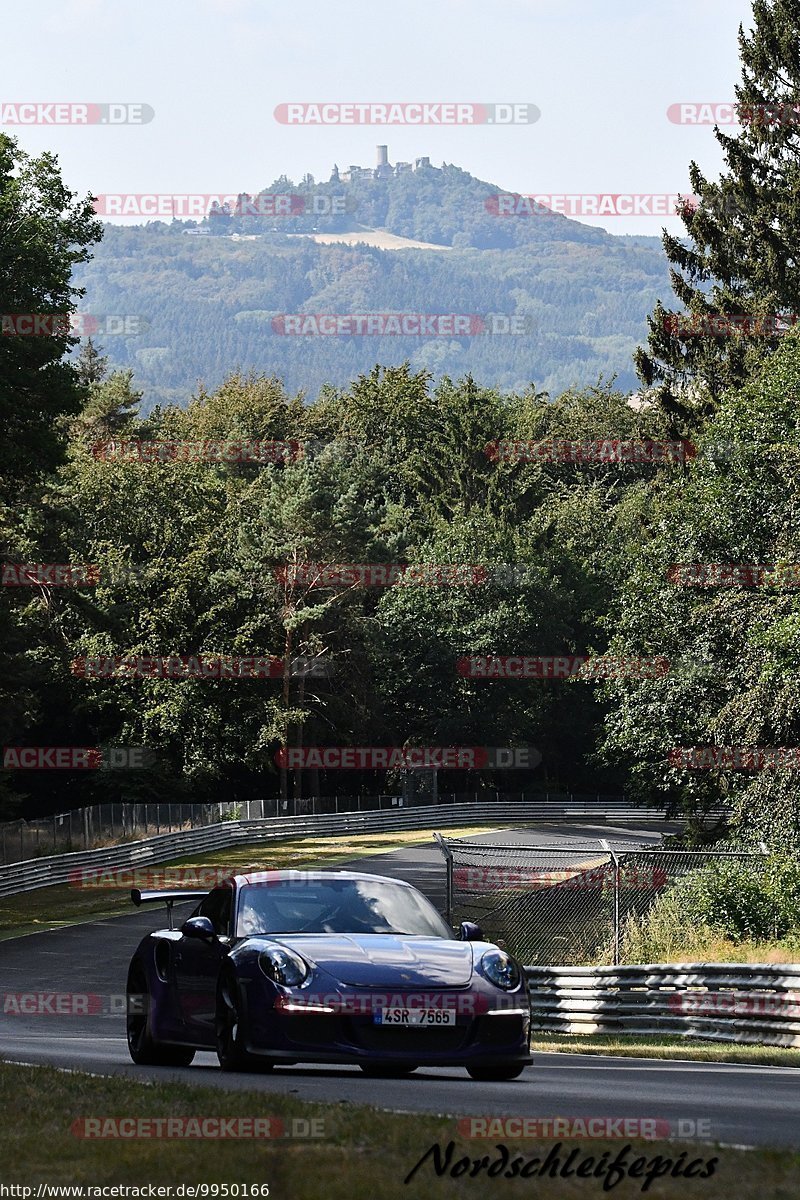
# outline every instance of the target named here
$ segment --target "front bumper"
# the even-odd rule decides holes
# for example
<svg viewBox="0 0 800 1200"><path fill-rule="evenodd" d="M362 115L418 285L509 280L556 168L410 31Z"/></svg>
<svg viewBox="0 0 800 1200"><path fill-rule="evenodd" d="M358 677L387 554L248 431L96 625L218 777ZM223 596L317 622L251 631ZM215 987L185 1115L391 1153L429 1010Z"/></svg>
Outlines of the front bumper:
<svg viewBox="0 0 800 1200"><path fill-rule="evenodd" d="M457 1014L455 1025L426 1027L376 1024L369 1013L303 1011L302 1005L289 1011L276 1009L248 1013L248 1051L252 1054L285 1061L354 1063L379 1061L423 1065L464 1065L502 1061L529 1064L532 1060L529 1048L530 1017L527 996L520 996L517 1007L484 1011L474 1015Z"/></svg>

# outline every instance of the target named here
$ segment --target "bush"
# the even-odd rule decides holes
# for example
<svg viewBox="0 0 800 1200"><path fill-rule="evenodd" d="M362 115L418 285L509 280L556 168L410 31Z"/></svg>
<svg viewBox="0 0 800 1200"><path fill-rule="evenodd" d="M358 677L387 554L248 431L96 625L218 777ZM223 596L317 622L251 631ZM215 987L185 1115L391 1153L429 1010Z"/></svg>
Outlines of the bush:
<svg viewBox="0 0 800 1200"><path fill-rule="evenodd" d="M672 908L682 917L681 924L690 927L704 925L735 941L779 936L788 928L775 896L769 892L760 861L757 868L732 860L722 860L692 872L677 881L667 893L673 900Z"/></svg>
<svg viewBox="0 0 800 1200"><path fill-rule="evenodd" d="M692 872L674 882L656 901L642 918L629 918L623 934L623 960L629 962L675 961L695 950L704 958L703 947L726 941L736 946L746 942L770 942L788 936L790 944L800 938L800 861L785 855L777 855L765 860L751 861L750 865L733 860L719 860Z"/></svg>
<svg viewBox="0 0 800 1200"><path fill-rule="evenodd" d="M800 861L787 855L777 855L767 860L764 884L766 893L771 897L778 910L785 929L800 929Z"/></svg>

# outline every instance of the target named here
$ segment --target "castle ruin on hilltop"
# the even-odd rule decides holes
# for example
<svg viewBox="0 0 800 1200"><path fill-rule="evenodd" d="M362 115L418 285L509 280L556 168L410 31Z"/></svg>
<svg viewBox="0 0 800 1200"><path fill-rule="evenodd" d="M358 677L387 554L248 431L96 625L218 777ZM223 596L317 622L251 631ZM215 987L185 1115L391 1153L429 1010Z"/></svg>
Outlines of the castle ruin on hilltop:
<svg viewBox="0 0 800 1200"><path fill-rule="evenodd" d="M406 162L398 162L393 165L388 161L388 145L377 145L377 162L374 168L364 167L357 165L350 165L347 170L340 172L335 163L330 179L332 183L350 183L360 179L384 179L425 168L438 171L440 168L431 167L430 157L426 156L415 159L414 163Z"/></svg>

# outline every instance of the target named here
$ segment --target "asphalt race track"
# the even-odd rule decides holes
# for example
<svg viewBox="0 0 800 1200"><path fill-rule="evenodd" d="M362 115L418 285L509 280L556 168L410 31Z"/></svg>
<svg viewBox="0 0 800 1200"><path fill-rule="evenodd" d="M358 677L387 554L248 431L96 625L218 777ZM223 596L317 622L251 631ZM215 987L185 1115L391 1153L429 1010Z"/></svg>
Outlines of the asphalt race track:
<svg viewBox="0 0 800 1200"><path fill-rule="evenodd" d="M800 1148L800 1076L795 1069L536 1053L534 1063L517 1081L477 1083L458 1068L421 1069L407 1079L391 1080L392 1109L452 1115L606 1118L635 1117L669 1121L673 1136L687 1135L699 1126L701 1140L748 1146L767 1145ZM159 908L0 942L0 990L4 993L74 993L101 997L102 1011L92 1015L17 1015L9 1012L0 1016L0 1056L8 1060L148 1079L171 1077L232 1090L261 1090L321 1102L366 1104L386 1109L386 1082L365 1077L356 1067L282 1067L267 1075L221 1073L214 1054L200 1052L191 1067L183 1069L135 1067L128 1058L121 1001L109 1012L124 990L128 961L142 934L163 923L163 910ZM357 861L355 868L409 879L441 906L443 895L442 858L434 847L416 847ZM584 837L606 837L615 842L659 840L653 825L634 830L561 825L483 835L481 840L531 845ZM175 909L176 922L192 910L189 904Z"/></svg>

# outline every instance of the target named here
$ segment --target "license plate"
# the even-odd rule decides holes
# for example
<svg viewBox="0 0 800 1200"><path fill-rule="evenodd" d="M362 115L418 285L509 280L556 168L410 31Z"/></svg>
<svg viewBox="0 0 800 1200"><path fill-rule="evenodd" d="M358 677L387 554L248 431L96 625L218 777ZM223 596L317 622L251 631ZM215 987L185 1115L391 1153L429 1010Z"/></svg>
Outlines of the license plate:
<svg viewBox="0 0 800 1200"><path fill-rule="evenodd" d="M394 1007L390 1008L378 1008L373 1015L374 1024L422 1027L438 1027L455 1025L455 1011L451 1009L431 1008L405 1008Z"/></svg>

